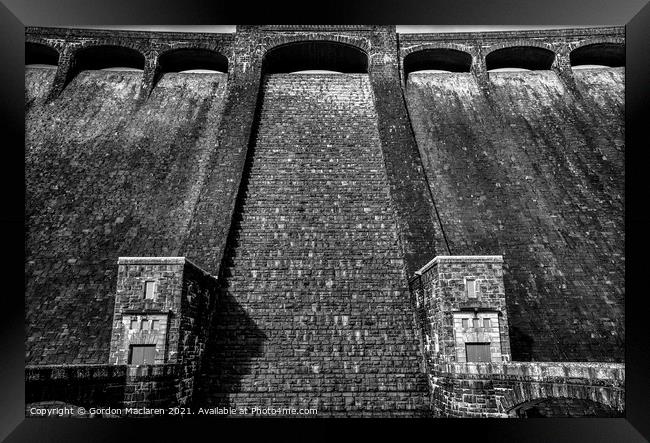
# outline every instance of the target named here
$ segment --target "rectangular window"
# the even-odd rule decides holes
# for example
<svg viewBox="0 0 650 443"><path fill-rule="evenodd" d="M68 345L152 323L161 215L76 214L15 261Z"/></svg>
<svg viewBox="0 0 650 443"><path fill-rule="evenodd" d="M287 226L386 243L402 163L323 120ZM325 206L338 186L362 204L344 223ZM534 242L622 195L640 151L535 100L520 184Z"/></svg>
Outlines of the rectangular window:
<svg viewBox="0 0 650 443"><path fill-rule="evenodd" d="M476 283L474 279L466 279L466 293L468 298L475 298L477 297L476 292Z"/></svg>
<svg viewBox="0 0 650 443"><path fill-rule="evenodd" d="M464 328L468 328L469 326L469 319L462 319L462 327Z"/></svg>
<svg viewBox="0 0 650 443"><path fill-rule="evenodd" d="M145 284L145 299L154 299L155 293L155 281L146 281Z"/></svg>
<svg viewBox="0 0 650 443"><path fill-rule="evenodd" d="M148 330L149 328L149 320L145 319L142 320L142 325L141 329L144 330Z"/></svg>
<svg viewBox="0 0 650 443"><path fill-rule="evenodd" d="M137 365L150 364L154 364L155 356L155 345L132 345L130 351L129 364Z"/></svg>
<svg viewBox="0 0 650 443"><path fill-rule="evenodd" d="M159 328L159 320L152 320L151 323L151 329L154 330L158 330Z"/></svg>
<svg viewBox="0 0 650 443"><path fill-rule="evenodd" d="M489 328L491 327L490 320L489 318L485 318L483 321L484 325L483 324L484 328Z"/></svg>
<svg viewBox="0 0 650 443"><path fill-rule="evenodd" d="M490 343L466 343L466 352L467 362L491 362Z"/></svg>
<svg viewBox="0 0 650 443"><path fill-rule="evenodd" d="M137 318L132 318L130 324L130 329L133 330L138 328L138 322Z"/></svg>
<svg viewBox="0 0 650 443"><path fill-rule="evenodd" d="M474 318L473 321L473 327L476 328L480 327L480 320L478 318Z"/></svg>

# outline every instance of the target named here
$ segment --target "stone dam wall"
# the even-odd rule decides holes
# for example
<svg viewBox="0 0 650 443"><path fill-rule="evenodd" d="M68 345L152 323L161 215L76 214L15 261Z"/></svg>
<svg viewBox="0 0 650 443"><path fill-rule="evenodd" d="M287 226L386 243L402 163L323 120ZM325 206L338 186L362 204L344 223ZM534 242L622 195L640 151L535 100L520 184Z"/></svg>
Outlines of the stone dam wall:
<svg viewBox="0 0 650 443"><path fill-rule="evenodd" d="M408 280L434 257L502 255L512 359L525 362L622 362L624 345L624 69L617 58L624 43L622 28L602 28L509 33L397 34L392 26L277 26L239 26L235 34L125 32L28 28L27 41L49 54L50 67L25 67L26 363L33 369L108 363L119 257L186 257L218 280L219 291L201 369L193 381L193 401L200 406L314 407L331 416L429 416L432 396L421 328L416 327ZM100 70L95 65L109 45L117 61L138 59L143 70ZM488 64L509 63L518 57L535 65L530 71L487 72ZM211 63L224 73L173 72L196 60ZM601 51L608 68L572 69L572 61L594 62ZM344 72L340 74L287 74L292 71L315 68ZM454 72L424 73L428 63L442 63ZM507 53L510 46L529 49Z"/></svg>
<svg viewBox="0 0 650 443"><path fill-rule="evenodd" d="M26 189L26 323L27 327L26 360L32 364L107 363L116 283L118 256L175 256L184 251L200 192L211 171L208 166L217 144L219 126L224 106L227 74L164 74L145 103L137 100L142 73L137 71L83 71L74 78L56 101L45 103L45 88L55 71L47 68L26 68L26 142L25 161Z"/></svg>
<svg viewBox="0 0 650 443"><path fill-rule="evenodd" d="M511 327L510 335L514 360L622 361L624 332L624 107L624 68L573 70L579 95L570 91L554 71L490 72L488 89L482 88L471 73L412 73L406 86L406 95L412 123L431 189L452 254L503 254L506 265L504 276Z"/></svg>
<svg viewBox="0 0 650 443"><path fill-rule="evenodd" d="M392 416L422 414L427 410L427 390L410 303L404 263L381 150L371 86L367 74L277 74L266 76L262 86L264 98L245 192L234 233L226 250L227 261L220 276L225 292L217 309L206 357L203 380L199 382L199 405L250 407L261 405L292 408L311 407L332 415L386 414Z"/></svg>

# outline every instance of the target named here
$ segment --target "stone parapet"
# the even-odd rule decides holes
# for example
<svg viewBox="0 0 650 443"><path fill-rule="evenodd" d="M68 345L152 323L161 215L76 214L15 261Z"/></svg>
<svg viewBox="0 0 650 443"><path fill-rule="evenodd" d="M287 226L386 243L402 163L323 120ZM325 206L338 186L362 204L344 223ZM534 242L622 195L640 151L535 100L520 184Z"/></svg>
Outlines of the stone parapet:
<svg viewBox="0 0 650 443"><path fill-rule="evenodd" d="M434 413L439 416L456 417L510 417L553 416L621 416L625 407L625 369L623 364L610 363L556 362L510 362L501 364L465 363L436 365L430 374Z"/></svg>

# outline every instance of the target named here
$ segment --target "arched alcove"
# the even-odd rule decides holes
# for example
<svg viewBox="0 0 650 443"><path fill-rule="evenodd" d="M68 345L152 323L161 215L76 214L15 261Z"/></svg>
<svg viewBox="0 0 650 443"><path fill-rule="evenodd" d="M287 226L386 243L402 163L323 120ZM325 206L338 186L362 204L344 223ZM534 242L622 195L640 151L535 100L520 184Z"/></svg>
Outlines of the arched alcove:
<svg viewBox="0 0 650 443"><path fill-rule="evenodd" d="M598 65L608 67L621 67L625 66L625 48L623 44L609 43L596 43L582 46L573 50L570 54L570 62L572 67L591 65Z"/></svg>
<svg viewBox="0 0 650 443"><path fill-rule="evenodd" d="M472 62L472 58L470 54L462 51L444 48L436 48L432 49L426 49L408 54L404 59L403 65L404 69L404 76L407 80L410 73L418 71L435 71L458 72L470 72Z"/></svg>
<svg viewBox="0 0 650 443"><path fill-rule="evenodd" d="M198 48L184 48L165 52L159 58L159 73L191 71L193 70L214 71L228 73L228 58L218 52L206 49Z"/></svg>
<svg viewBox="0 0 650 443"><path fill-rule="evenodd" d="M621 417L623 413L608 405L587 399L583 399L566 397L545 397L522 403L515 406L507 412L510 417L526 418L575 417Z"/></svg>
<svg viewBox="0 0 650 443"><path fill-rule="evenodd" d="M26 42L25 47L25 65L41 65L57 66L59 57L58 51L52 47L43 44Z"/></svg>
<svg viewBox="0 0 650 443"><path fill-rule="evenodd" d="M300 42L290 43L273 48L266 53L263 62L263 74L287 73L310 70L322 70L346 73L368 73L368 58L366 53L361 49L351 45L337 42L325 41L304 41Z"/></svg>
<svg viewBox="0 0 650 443"><path fill-rule="evenodd" d="M325 70L319 70L316 69L312 70L305 70L295 71L292 73L299 74L339 74L343 73L339 71Z"/></svg>
<svg viewBox="0 0 650 443"><path fill-rule="evenodd" d="M81 49L75 54L74 63L76 73L85 70L118 69L129 69L144 70L145 56L136 50L127 47L108 45L101 46L94 46Z"/></svg>
<svg viewBox="0 0 650 443"><path fill-rule="evenodd" d="M516 46L496 50L486 55L486 69L489 71L497 69L514 68L533 70L550 70L555 58L555 53L548 49L531 46Z"/></svg>

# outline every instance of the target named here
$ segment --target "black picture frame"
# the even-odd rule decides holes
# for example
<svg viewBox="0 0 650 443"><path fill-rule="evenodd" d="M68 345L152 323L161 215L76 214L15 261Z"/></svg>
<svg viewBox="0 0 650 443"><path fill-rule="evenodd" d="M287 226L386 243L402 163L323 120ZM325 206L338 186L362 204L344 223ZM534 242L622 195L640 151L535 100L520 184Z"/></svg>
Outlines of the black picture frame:
<svg viewBox="0 0 650 443"><path fill-rule="evenodd" d="M24 418L24 280L19 277L24 271L24 124L24 26L62 26L76 24L206 25L215 23L251 23L268 22L291 23L375 23L471 25L626 25L626 31L626 300L626 419L460 420L413 421L387 420L376 422L359 437L368 440L371 434L406 439L450 438L454 440L559 442L644 441L650 438L650 351L646 309L648 293L644 290L649 218L645 209L649 187L643 171L648 144L647 127L648 123L650 64L650 7L645 0L603 0L595 4L587 0L517 1L401 1L322 2L316 6L295 2L255 4L248 2L203 2L199 0L117 1L65 0L54 2L43 0L4 0L0 7L0 44L3 63L0 69L0 109L5 136L3 170L0 174L4 196L0 218L4 249L2 256L3 294L0 371L0 437L8 442L27 441L114 441L118 438L176 441L189 435L188 430L202 429L210 439L225 438L241 439L242 435L255 432L266 438L276 431L285 439L313 440L352 437L351 433L337 429L341 421L259 419L253 424L238 420L147 419L91 420ZM354 425L367 427L368 421L359 419Z"/></svg>

